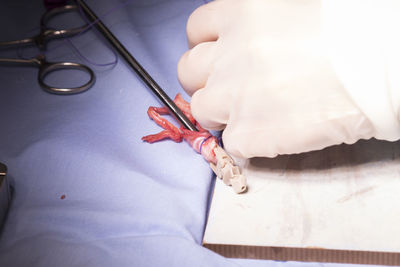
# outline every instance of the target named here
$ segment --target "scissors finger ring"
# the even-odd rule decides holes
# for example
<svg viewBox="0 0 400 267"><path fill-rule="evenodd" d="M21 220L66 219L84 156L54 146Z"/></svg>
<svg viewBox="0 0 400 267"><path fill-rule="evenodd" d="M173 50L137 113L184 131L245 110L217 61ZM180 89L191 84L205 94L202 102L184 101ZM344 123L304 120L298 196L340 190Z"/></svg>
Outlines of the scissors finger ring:
<svg viewBox="0 0 400 267"><path fill-rule="evenodd" d="M75 94L83 92L89 89L95 82L95 76L92 70L86 66L78 63L66 62L59 62L51 63L45 62L40 68L38 77L38 81L41 87L46 91L50 93L64 95L71 94ZM90 78L88 82L80 86L76 87L68 88L64 88L56 87L48 85L45 81L46 76L51 73L55 71L62 70L66 69L73 69L85 72L89 74Z"/></svg>

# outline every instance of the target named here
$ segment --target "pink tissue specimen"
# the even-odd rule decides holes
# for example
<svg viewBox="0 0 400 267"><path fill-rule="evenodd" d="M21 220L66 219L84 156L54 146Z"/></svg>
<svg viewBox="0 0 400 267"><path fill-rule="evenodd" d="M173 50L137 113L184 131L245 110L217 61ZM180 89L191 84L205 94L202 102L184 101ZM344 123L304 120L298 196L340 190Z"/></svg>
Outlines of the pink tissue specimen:
<svg viewBox="0 0 400 267"><path fill-rule="evenodd" d="M149 135L142 137L142 140L149 143L153 143L165 139L171 139L176 142L182 142L183 138L195 151L199 153L209 162L216 164L217 160L213 150L218 145L218 141L216 137L211 135L208 131L204 129L196 122L191 113L190 108L190 104L184 100L182 96L178 93L174 100L175 103L199 130L199 132L188 130L182 127L178 128L172 124L166 119L160 116L170 114L169 110L165 107L149 107L147 112L149 117L165 130L157 134Z"/></svg>

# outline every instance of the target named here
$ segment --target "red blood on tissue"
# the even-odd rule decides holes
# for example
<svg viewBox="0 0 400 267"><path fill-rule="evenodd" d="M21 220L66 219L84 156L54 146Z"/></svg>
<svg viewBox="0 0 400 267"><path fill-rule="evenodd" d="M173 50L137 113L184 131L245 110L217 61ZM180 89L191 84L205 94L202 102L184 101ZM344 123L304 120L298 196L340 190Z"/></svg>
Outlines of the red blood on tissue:
<svg viewBox="0 0 400 267"><path fill-rule="evenodd" d="M165 130L157 134L149 135L142 137L142 140L149 143L153 143L165 139L171 139L176 142L181 142L183 138L195 151L199 153L209 162L216 164L217 159L213 150L218 145L218 141L217 137L211 135L211 133L201 127L195 120L190 111L190 104L184 100L180 94L177 94L174 100L175 104L177 105L193 124L195 124L199 131L192 131L185 129L182 127L179 129L160 115L165 115L170 113L166 107L149 107L147 112L149 117Z"/></svg>

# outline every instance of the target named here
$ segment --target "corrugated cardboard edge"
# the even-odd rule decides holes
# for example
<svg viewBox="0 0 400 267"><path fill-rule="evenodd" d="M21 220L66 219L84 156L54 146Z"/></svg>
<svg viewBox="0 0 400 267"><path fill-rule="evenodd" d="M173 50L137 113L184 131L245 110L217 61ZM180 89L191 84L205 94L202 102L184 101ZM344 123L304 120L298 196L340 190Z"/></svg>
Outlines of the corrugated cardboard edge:
<svg viewBox="0 0 400 267"><path fill-rule="evenodd" d="M318 248L301 248L279 247L251 246L218 244L210 244L204 243L203 246L223 256L230 258L237 258L258 259L284 261L326 262L335 263L362 264L385 265L396 266L400 265L400 253L385 252L363 251L338 250Z"/></svg>

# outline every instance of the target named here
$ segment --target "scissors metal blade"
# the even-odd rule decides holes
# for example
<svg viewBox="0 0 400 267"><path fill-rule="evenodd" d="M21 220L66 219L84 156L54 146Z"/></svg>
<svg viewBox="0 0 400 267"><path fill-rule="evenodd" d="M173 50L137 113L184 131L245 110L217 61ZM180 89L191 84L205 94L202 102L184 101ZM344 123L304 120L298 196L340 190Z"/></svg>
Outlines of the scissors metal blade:
<svg viewBox="0 0 400 267"><path fill-rule="evenodd" d="M16 40L10 41L0 42L0 46L4 47L9 46L17 46L30 45L36 42L34 38L27 38L25 39L20 40Z"/></svg>
<svg viewBox="0 0 400 267"><path fill-rule="evenodd" d="M23 65L36 66L40 66L41 64L40 58L38 57L34 57L36 58L26 59L8 58L0 58L0 64L4 64L2 63L8 64Z"/></svg>
<svg viewBox="0 0 400 267"><path fill-rule="evenodd" d="M67 29L53 29L46 24L53 18L61 14L74 11L79 13L79 8L75 5L67 5L61 7L55 8L48 11L42 16L40 29L41 29L39 34L35 36L29 38L18 40L0 42L0 47L24 46L27 45L37 45L41 50L45 50L47 42L53 39L57 39L66 37L70 37L84 32L90 28L87 23L79 27Z"/></svg>

